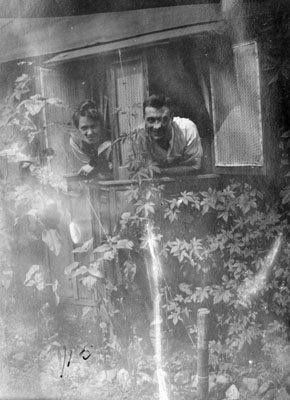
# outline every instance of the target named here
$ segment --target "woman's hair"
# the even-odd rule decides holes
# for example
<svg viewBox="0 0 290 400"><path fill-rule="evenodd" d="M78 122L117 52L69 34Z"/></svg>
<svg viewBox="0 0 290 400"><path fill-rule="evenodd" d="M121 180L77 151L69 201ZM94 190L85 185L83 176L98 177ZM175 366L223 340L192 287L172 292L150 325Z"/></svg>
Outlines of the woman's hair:
<svg viewBox="0 0 290 400"><path fill-rule="evenodd" d="M72 117L73 123L77 129L79 127L79 123L80 117L90 117L92 120L100 122L103 127L103 118L102 114L98 111L96 103L92 100L84 100L79 104Z"/></svg>
<svg viewBox="0 0 290 400"><path fill-rule="evenodd" d="M173 104L172 100L168 97L163 96L165 95L160 95L152 94L150 97L143 102L143 114L145 117L145 111L146 107L152 107L158 109L159 109L165 106L166 107L170 110L171 113L173 113Z"/></svg>

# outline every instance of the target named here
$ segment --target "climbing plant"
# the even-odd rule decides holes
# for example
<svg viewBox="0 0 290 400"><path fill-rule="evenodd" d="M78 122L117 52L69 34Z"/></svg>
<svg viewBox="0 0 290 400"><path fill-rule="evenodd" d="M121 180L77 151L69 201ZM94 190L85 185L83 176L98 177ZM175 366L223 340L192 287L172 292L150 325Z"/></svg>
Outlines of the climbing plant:
<svg viewBox="0 0 290 400"><path fill-rule="evenodd" d="M196 310L201 307L207 307L211 311L214 336L211 337L211 362L213 368L230 370L240 362L240 358L244 351L260 343L268 328L267 322L287 324L290 304L289 297L289 247L286 239L288 234L287 221L279 203L267 203L262 192L249 184L232 181L222 189L210 188L206 191L184 191L173 197L167 198L162 185L142 179L141 183L131 184L125 195L134 208L121 215L119 234L109 239L92 251L102 255L101 259L109 260L117 257L119 262L123 262L121 268L123 279L121 283L133 288L134 281L137 286L141 284L135 279L138 270L146 268L146 259L148 259L148 238L145 233L145 227L149 220L154 224L154 242L159 249L160 259L163 270L163 278L160 290L163 294L164 328L168 332L181 325L189 338L192 345L196 346ZM84 276L83 281L86 285L104 279L105 275L75 264L73 268L76 273ZM125 260L119 257L121 249L125 249ZM246 352L245 363L249 360L251 354ZM123 292L123 302L128 293ZM119 291L118 284L114 290ZM113 300L114 296L108 298Z"/></svg>
<svg viewBox="0 0 290 400"><path fill-rule="evenodd" d="M1 247L1 261L0 273L4 300L2 317L7 319L17 310L27 312L31 299L23 287L29 287L33 292L34 300L31 305L31 312L37 314L44 322L42 327L48 327L47 323L51 319L51 315L48 311L48 304L59 304L58 281L50 276L47 260L47 251L57 256L60 252L62 240L59 233L58 227L61 220L68 217L62 206L62 194L67 193L67 188L65 183L60 177L53 174L49 166L49 162L54 153L51 148L39 149L40 136L45 128L41 118L41 114L47 105L58 107L65 107L61 100L54 98L44 98L35 92L33 64L29 62L20 62L17 69L24 72L16 75L13 87L9 88L7 96L0 105L0 120L1 146L0 150L1 172L0 186L1 196L0 223ZM48 338L52 336L52 329L45 328L42 333Z"/></svg>

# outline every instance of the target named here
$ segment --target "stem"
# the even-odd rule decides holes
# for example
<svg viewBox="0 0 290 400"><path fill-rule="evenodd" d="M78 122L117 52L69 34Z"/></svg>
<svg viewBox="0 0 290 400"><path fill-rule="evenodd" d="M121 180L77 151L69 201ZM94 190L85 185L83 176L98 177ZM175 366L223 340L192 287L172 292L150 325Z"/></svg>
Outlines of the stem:
<svg viewBox="0 0 290 400"><path fill-rule="evenodd" d="M99 217L92 204L89 198L90 197L86 197L86 198L91 209L99 224L101 228L104 233L107 240L109 239L109 238L101 222Z"/></svg>
<svg viewBox="0 0 290 400"><path fill-rule="evenodd" d="M208 361L209 357L208 350L209 323L209 318L210 312L207 308L202 308L198 310L197 319L198 339L197 348L198 352L197 367L197 394L199 400L206 400L208 394L209 380Z"/></svg>

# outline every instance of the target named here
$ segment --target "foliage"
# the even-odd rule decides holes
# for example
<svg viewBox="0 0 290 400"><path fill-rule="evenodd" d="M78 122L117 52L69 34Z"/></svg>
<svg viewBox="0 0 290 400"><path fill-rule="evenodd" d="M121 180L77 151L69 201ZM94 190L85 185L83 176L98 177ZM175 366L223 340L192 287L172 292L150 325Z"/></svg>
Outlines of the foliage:
<svg viewBox="0 0 290 400"><path fill-rule="evenodd" d="M131 207L121 215L119 230L96 246L92 237L72 251L81 258L65 268L65 275L77 280L89 291L94 293L102 336L101 346L98 350L98 360L104 369L114 368L117 357L123 357L130 373L136 397L142 398L144 387L153 397L152 361L146 358L140 344L140 334L137 330L136 314L140 313L145 320L143 289L138 278L148 256L148 238L144 230L149 220L154 222L154 240L163 268L162 292L164 316L168 320L163 324L167 330L183 326L192 344L196 346L196 310L201 307L209 307L213 326L210 347L210 360L212 368L221 371L232 371L238 366L241 375L240 355L247 348L255 347L263 353L272 369L279 376L288 337L283 322L289 323L290 300L289 291L289 263L290 247L287 241L287 206L290 202L290 185L286 185L281 194L286 211L279 205L266 203L261 192L247 184L232 182L224 188L195 192L187 190L168 197L163 187L151 180L160 169L145 158L140 160L129 159L131 177L138 182L128 187L125 195ZM43 242L54 256L59 256L62 243L58 227L61 221L70 219L63 210L60 194L68 192L65 183L51 172L49 165L54 150L46 148L39 159L38 139L43 130L39 118L46 105L63 106L59 99L45 99L33 91L33 77L27 72L17 78L12 92L0 108L0 129L12 128L0 153L0 157L11 163L18 163L24 179L11 183L8 176L1 179L1 204L0 227L1 285L7 291L11 289L11 282L18 272L10 256L17 247L28 248L35 242ZM262 39L264 56L262 68L266 75L270 95L276 96L275 88L282 87L284 94L289 90L289 53L285 49L289 44L289 35L284 32L289 16L282 12L279 28L276 33L277 22L269 21L259 24L258 36ZM51 290L58 305L58 280L51 281L41 259L28 269L23 283L41 295L47 290ZM60 344L55 336L48 304L40 308L44 328L42 358L54 351L59 352ZM282 172L289 178L289 121L281 121ZM120 265L119 276L112 282L109 272ZM277 256L273 252L273 246L277 246ZM128 394L123 386L124 394L125 399ZM87 312L84 308L83 319ZM264 323L269 318L270 324Z"/></svg>
<svg viewBox="0 0 290 400"><path fill-rule="evenodd" d="M206 306L211 312L213 326L210 347L210 361L212 368L221 371L233 371L240 363L240 356L245 349L257 346L269 360L270 365L279 370L271 341L278 327L282 325L281 321L289 322L290 301L289 290L289 262L290 248L285 238L287 234L287 215L278 204L267 204L261 192L248 184L243 184L233 181L222 189L209 188L205 191L195 192L190 189L168 196L164 186L152 180L159 170L155 164L142 159L137 166L130 160L131 177L137 182L128 187L125 195L130 206L121 216L119 228L112 236L106 235L104 241L96 246L92 237L72 251L82 261L76 261L65 268L65 274L79 282L94 295L102 336L102 343L97 352L99 361L105 369L113 368L117 358L122 360L130 373L133 389L136 395L144 383L153 383L148 377L153 368L140 345L140 337L146 334L138 332L137 314L147 319L144 290L137 276L144 276L145 263L148 258L149 241L145 231L148 222L154 223L154 235L149 239L158 247L163 274L160 290L163 299L164 327L167 331L177 329L182 325L192 345L196 346L196 310ZM47 104L61 106L59 99L44 99L38 95L31 95L31 76L24 74L16 79L14 91L1 108L1 127L13 127L13 133L0 153L8 162L19 163L26 178L15 185L4 179L1 188L8 213L1 215L1 231L3 252L16 246L30 247L31 242L42 241L55 256L59 256L62 242L58 228L61 220L70 218L63 212L60 194L68 192L64 182L50 171L49 161L53 154L52 149L45 149L44 156L47 162L41 162L34 147L42 129L39 125L38 117ZM42 294L48 289L52 289L57 305L59 301L57 280L51 282L41 260L30 267L24 281L24 285L33 288ZM50 327L45 335L43 357L53 350L59 352L60 344ZM2 285L8 290L13 274L13 266L7 264L1 272ZM289 203L289 186L282 193L284 205ZM42 307L44 325L48 327L51 318ZM11 232L4 221L8 216L15 223ZM109 273L116 268L119 274L113 281ZM266 325L264 320L271 317L271 325ZM15 134L22 138L15 144ZM285 337L278 341L281 348ZM15 232L19 234L14 244ZM283 138L289 138L287 131ZM84 308L83 319L87 312Z"/></svg>
<svg viewBox="0 0 290 400"><path fill-rule="evenodd" d="M168 319L167 327L183 325L191 342L196 344L196 333L195 316L198 308L205 307L210 309L214 326L210 349L212 367L221 370L232 370L233 366L241 362L241 354L248 348L255 346L261 347L261 340L268 327L263 321L271 316L272 321L288 320L290 308L289 285L289 246L285 239L287 232L287 221L277 204L266 204L262 192L247 184L233 181L224 188L219 190L212 188L199 192L184 191L173 198L165 198L162 192L164 187L155 185L153 181L143 181L138 185L131 185L126 192L127 198L135 208L122 214L120 224L120 234L113 247L111 238L94 250L103 260L120 259L118 249L124 248L126 255L122 270L122 282L132 289L136 273L144 264L147 254L148 244L144 229L148 220L155 221L154 239L160 248L160 259L163 266L163 283L160 289L163 294L164 312ZM90 267L77 266L79 273L86 277L90 276ZM188 229L183 229L184 220L195 221ZM104 275L94 277L94 283L99 279L104 279ZM173 265L173 276L167 273ZM118 292L118 284L114 290ZM107 299L113 300L113 295ZM243 361L247 365L248 359Z"/></svg>
<svg viewBox="0 0 290 400"><path fill-rule="evenodd" d="M278 170L274 177L278 190L282 188L281 195L284 212L289 214L290 190L289 179L290 131L289 120L290 122L289 105L290 73L289 42L289 21L290 19L289 6L286 2L279 1L274 5L269 2L267 6L268 12L267 18L265 15L257 17L255 23L249 25L247 28L251 37L257 37L259 45L260 63L264 88L262 92L262 100L265 107L265 121L270 128L273 139L279 141L279 148L275 153Z"/></svg>
<svg viewBox="0 0 290 400"><path fill-rule="evenodd" d="M65 182L58 176L52 173L49 163L54 153L52 149L45 149L40 155L39 142L39 136L44 130L40 117L47 104L51 106L64 107L60 99L50 98L46 99L35 93L33 74L31 70L31 63L22 62L22 66L27 70L15 79L14 86L0 105L0 118L1 146L0 150L1 166L6 173L1 173L0 187L1 193L0 226L0 234L2 238L0 276L5 292L2 316L9 320L10 314L14 314L14 308L21 310L28 319L38 317L41 322L38 328L38 342L48 346L55 332L54 328L48 326L53 318L53 307L59 304L58 281L51 278L46 261L46 250L57 257L60 253L62 242L59 230L59 225L61 221L69 218L62 205L62 194L67 193ZM29 313L25 308L29 307L30 295L24 288L33 288L33 304ZM29 266L33 259L35 264Z"/></svg>
<svg viewBox="0 0 290 400"><path fill-rule="evenodd" d="M52 149L44 149L41 160L38 150L39 135L43 130L39 116L47 104L59 107L64 105L61 100L54 98L44 98L37 94L33 94L33 76L29 71L16 78L13 90L8 95L1 105L0 110L0 123L5 138L2 142L2 148L0 152L0 157L10 163L18 163L20 172L18 178L16 173L12 178L8 176L1 181L3 200L9 217L14 220L13 234L18 233L22 236L18 237L17 245L27 245L36 240L42 240L55 255L59 255L61 244L61 239L58 232L58 225L62 217L66 217L62 211L60 194L67 191L66 184L60 177L53 174L49 166L49 162L54 153ZM23 229L26 229L26 236L23 238ZM30 65L32 63L21 63Z"/></svg>
<svg viewBox="0 0 290 400"><path fill-rule="evenodd" d="M278 211L278 207L264 204L262 194L247 184L232 183L223 190L210 190L196 194L188 192L177 198L170 200L165 216L175 222L177 211L206 215L210 213L216 223L206 237L195 237L181 240L177 239L166 243L167 252L177 259L183 269L187 266L194 283L188 279L186 283L180 283L178 292L169 307L174 323L188 317L190 305L209 307L215 320L216 333L212 339L212 362L220 368L231 368L233 364L228 364L229 360L234 361L247 344L257 343L262 334L264 317L270 314L275 315L277 319L289 316L289 290L287 286L289 278L289 247L287 243L283 245L279 256L274 256L270 249L276 246L277 252L281 242L281 233L286 231L286 221Z"/></svg>
<svg viewBox="0 0 290 400"><path fill-rule="evenodd" d="M32 77L26 74L23 74L15 80L15 85L11 94L9 94L1 106L1 119L0 126L7 129L10 135L5 141L3 148L0 153L0 156L4 158L10 163L19 163L20 169L22 174L22 178L26 177L28 179L20 179L12 186L8 180L3 180L2 183L6 201L9 203L9 212L13 214L16 224L23 218L27 217L36 219L38 223L43 224L43 238L44 242L52 241L47 231L46 223L52 214L57 213L54 218L54 223L48 222L52 227L56 227L59 220L56 200L58 196L53 196L54 192L67 190L64 183L59 177L54 176L47 164L41 163L38 153L35 156L35 148L39 141L38 136L41 131L39 124L39 115L47 104L62 105L61 101L56 99L44 99L38 94L29 96L32 90ZM53 151L46 151L47 159L51 158ZM43 214L46 214L43 219Z"/></svg>

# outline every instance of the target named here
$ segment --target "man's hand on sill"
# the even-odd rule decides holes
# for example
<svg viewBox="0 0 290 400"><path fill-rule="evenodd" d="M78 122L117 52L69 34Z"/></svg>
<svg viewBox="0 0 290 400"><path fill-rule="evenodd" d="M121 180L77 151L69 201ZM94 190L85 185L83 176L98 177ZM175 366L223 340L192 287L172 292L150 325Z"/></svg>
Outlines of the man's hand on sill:
<svg viewBox="0 0 290 400"><path fill-rule="evenodd" d="M87 165L84 166L77 172L66 174L63 177L71 181L90 180L94 179L95 180L110 180L114 179L113 174L109 172L107 173L101 173L95 168L87 164Z"/></svg>
<svg viewBox="0 0 290 400"><path fill-rule="evenodd" d="M91 174L94 170L95 169L94 167L89 165L90 164L87 164L83 166L79 169L78 174L79 175L87 176Z"/></svg>

